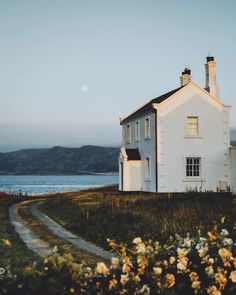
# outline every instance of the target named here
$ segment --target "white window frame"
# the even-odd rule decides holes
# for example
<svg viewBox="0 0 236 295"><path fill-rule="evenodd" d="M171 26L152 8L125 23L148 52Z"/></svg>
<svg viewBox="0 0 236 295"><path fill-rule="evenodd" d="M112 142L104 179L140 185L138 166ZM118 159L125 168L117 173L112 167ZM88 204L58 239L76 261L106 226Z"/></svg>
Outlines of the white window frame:
<svg viewBox="0 0 236 295"><path fill-rule="evenodd" d="M149 116L145 118L145 139L150 139L150 116Z"/></svg>
<svg viewBox="0 0 236 295"><path fill-rule="evenodd" d="M129 144L131 143L131 124L127 124L126 127L126 143Z"/></svg>
<svg viewBox="0 0 236 295"><path fill-rule="evenodd" d="M145 181L150 181L151 175L151 158L152 157L148 156L146 157L145 158Z"/></svg>
<svg viewBox="0 0 236 295"><path fill-rule="evenodd" d="M185 158L185 177L188 178L200 178L201 176L202 158L200 157L193 157L189 156Z"/></svg>
<svg viewBox="0 0 236 295"><path fill-rule="evenodd" d="M139 120L135 122L135 139L136 141L140 141L140 120Z"/></svg>
<svg viewBox="0 0 236 295"><path fill-rule="evenodd" d="M197 116L187 116L186 131L188 137L194 137L199 136L199 117Z"/></svg>

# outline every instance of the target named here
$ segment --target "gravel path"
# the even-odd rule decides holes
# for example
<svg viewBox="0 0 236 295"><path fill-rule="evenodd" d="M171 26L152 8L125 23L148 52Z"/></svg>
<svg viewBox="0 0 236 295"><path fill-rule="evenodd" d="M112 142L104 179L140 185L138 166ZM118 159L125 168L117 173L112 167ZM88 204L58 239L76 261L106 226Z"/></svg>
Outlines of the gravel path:
<svg viewBox="0 0 236 295"><path fill-rule="evenodd" d="M31 206L31 211L33 215L46 225L48 229L54 233L54 234L67 241L74 245L80 249L96 255L101 257L105 259L112 259L110 258L115 256L111 253L107 251L106 251L92 243L88 242L68 231L45 214L41 212L38 208L38 207L40 203L33 203Z"/></svg>
<svg viewBox="0 0 236 295"><path fill-rule="evenodd" d="M23 205L25 205L32 202L31 199L30 201L26 201L14 204L9 209L9 217L11 222L15 228L15 230L19 235L28 248L37 254L42 257L46 257L51 255L53 253L48 243L38 238L31 230L28 226L26 221L22 218L20 216L18 213L18 208Z"/></svg>
<svg viewBox="0 0 236 295"><path fill-rule="evenodd" d="M41 199L39 200L31 200L25 201L12 205L9 209L9 215L11 223L15 226L15 230L20 236L20 237L29 249L33 251L42 257L46 257L52 255L53 251L50 247L48 243L38 238L34 232L28 227L27 223L18 213L18 209L20 206L30 204L32 214L43 223L44 223L49 230L59 237L69 242L74 245L78 248L85 251L96 255L101 257L105 259L110 259L115 255L107 251L106 251L92 243L88 242L66 230L64 228L38 209L39 203L46 199Z"/></svg>

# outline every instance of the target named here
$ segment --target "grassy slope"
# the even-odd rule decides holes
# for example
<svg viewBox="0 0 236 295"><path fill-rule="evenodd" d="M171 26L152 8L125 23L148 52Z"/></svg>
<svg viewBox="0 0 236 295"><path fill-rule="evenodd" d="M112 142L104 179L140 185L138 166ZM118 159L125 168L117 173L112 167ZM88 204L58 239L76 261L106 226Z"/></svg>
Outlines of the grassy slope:
<svg viewBox="0 0 236 295"><path fill-rule="evenodd" d="M134 237L139 236L144 239L165 240L168 236L176 233L181 234L185 234L188 232L195 234L198 228L204 231L211 229L214 223L219 221L221 217L226 216L226 223L224 226L228 228L233 228L236 221L236 204L233 198L227 197L222 194L213 194L188 193L183 196L179 196L167 198L159 198L155 196L145 195L120 196L114 191L104 191L98 190L87 193L75 193L59 195L61 197L48 200L42 207L43 211L66 228L88 240L107 248L106 238L116 239L117 241L131 243Z"/></svg>

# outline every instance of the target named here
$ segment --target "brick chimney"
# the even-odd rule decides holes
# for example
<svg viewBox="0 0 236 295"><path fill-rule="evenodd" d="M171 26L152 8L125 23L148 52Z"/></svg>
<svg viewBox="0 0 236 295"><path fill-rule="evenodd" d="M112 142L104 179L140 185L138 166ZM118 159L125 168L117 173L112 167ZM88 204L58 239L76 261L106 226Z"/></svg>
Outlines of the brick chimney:
<svg viewBox="0 0 236 295"><path fill-rule="evenodd" d="M181 86L184 86L188 84L192 81L191 70L187 68L185 68L180 77L180 82Z"/></svg>
<svg viewBox="0 0 236 295"><path fill-rule="evenodd" d="M213 56L209 56L206 58L207 62L205 65L206 79L206 85L205 90L207 90L212 96L217 97L218 97L218 88L216 80L216 63Z"/></svg>

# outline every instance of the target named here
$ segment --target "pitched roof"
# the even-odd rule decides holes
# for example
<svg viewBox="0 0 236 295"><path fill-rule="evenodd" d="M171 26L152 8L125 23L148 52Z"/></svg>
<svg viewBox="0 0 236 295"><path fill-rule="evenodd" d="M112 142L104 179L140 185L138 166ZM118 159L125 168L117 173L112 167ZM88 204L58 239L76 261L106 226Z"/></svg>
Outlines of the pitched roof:
<svg viewBox="0 0 236 295"><path fill-rule="evenodd" d="M120 123L121 124L125 123L140 116L144 114L150 113L154 111L154 109L152 105L154 103L160 103L162 102L171 96L185 86L182 86L178 88L164 94L158 97L153 99L137 110L130 115L124 118Z"/></svg>
<svg viewBox="0 0 236 295"><path fill-rule="evenodd" d="M134 149L125 149L126 153L128 157L128 161L133 160L141 160L141 158L138 148Z"/></svg>

